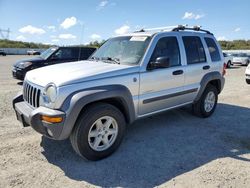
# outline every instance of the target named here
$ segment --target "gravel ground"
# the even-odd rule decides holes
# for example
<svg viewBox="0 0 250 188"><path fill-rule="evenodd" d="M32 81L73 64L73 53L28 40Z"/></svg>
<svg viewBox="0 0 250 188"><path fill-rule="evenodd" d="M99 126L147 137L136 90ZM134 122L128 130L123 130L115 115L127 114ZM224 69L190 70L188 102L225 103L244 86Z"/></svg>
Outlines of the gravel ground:
<svg viewBox="0 0 250 188"><path fill-rule="evenodd" d="M127 133L121 147L109 158L95 162L91 162L83 160L75 154L68 140L64 141L55 141L44 138L30 128L22 128L20 124L16 119L11 103L14 96L21 88L21 84L10 76L12 63L25 56L8 56L0 58L0 187L90 187L94 186L109 187L151 187L155 186L166 187L188 187L192 188L211 187L249 187L250 183L250 86L245 83L244 76L245 67L235 67L227 70L225 89L219 97L219 103L213 117L202 119L193 116L188 107L167 112L135 122L127 129Z"/></svg>

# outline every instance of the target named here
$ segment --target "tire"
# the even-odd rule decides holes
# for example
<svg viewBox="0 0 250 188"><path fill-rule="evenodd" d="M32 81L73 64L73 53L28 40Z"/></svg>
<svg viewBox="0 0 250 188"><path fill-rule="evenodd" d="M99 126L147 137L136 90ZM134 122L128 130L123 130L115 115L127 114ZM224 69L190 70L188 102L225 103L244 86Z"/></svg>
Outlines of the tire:
<svg viewBox="0 0 250 188"><path fill-rule="evenodd" d="M94 161L102 159L112 154L118 148L121 143L125 133L126 125L124 116L119 109L112 105L104 103L97 103L88 107L86 111L79 117L71 134L70 139L72 145L77 154L86 159ZM109 128L104 131L104 127L105 123L110 120L112 122ZM105 133L111 130L116 133L109 135L107 135L111 133ZM91 131L93 135L99 135L91 137ZM107 142L105 147L104 139ZM95 142L98 144L95 147ZM108 145L110 146L105 149ZM102 132L99 130L102 129Z"/></svg>
<svg viewBox="0 0 250 188"><path fill-rule="evenodd" d="M247 60L246 66L248 66L250 61L250 60Z"/></svg>
<svg viewBox="0 0 250 188"><path fill-rule="evenodd" d="M250 84L250 79L246 79L246 83L249 84Z"/></svg>
<svg viewBox="0 0 250 188"><path fill-rule="evenodd" d="M216 88L213 85L209 84L208 84L201 97L198 101L193 104L193 113L198 116L204 118L206 118L212 115L217 105L218 96L218 92ZM213 100L214 102L213 106L211 103L210 106L212 108L206 108L206 100L208 96L209 95L213 95L214 96ZM211 99L210 101L212 101Z"/></svg>
<svg viewBox="0 0 250 188"><path fill-rule="evenodd" d="M231 62L230 59L227 63L227 68L231 68Z"/></svg>

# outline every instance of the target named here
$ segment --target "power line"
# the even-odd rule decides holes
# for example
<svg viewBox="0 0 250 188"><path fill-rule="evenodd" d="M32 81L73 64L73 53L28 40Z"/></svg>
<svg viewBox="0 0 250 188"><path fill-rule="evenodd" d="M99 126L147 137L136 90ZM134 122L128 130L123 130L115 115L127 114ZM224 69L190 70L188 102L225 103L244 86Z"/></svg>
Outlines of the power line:
<svg viewBox="0 0 250 188"><path fill-rule="evenodd" d="M9 39L10 32L11 32L9 28L7 29L1 29L0 27L0 35L2 39Z"/></svg>

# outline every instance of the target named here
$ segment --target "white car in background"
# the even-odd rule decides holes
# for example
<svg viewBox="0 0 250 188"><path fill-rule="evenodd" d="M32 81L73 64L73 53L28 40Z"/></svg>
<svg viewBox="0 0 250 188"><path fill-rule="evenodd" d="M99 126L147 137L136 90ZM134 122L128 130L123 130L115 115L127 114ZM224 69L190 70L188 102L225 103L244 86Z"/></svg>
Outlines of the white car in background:
<svg viewBox="0 0 250 188"><path fill-rule="evenodd" d="M27 55L40 55L41 53L39 51L32 49L27 51Z"/></svg>
<svg viewBox="0 0 250 188"><path fill-rule="evenodd" d="M246 79L247 84L250 84L250 64L249 64L246 69L245 73Z"/></svg>
<svg viewBox="0 0 250 188"><path fill-rule="evenodd" d="M246 53L240 53L238 54L234 54L233 57L233 64L248 65L250 60L249 59L248 54Z"/></svg>
<svg viewBox="0 0 250 188"><path fill-rule="evenodd" d="M224 62L226 63L227 68L230 68L233 64L232 65L233 60L233 56L229 54L225 53L223 53L224 58Z"/></svg>

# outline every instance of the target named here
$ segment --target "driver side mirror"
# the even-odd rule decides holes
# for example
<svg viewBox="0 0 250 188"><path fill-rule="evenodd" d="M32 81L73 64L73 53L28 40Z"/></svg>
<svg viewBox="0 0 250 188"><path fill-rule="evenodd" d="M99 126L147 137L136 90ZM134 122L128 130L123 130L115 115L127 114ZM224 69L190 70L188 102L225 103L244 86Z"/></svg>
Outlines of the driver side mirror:
<svg viewBox="0 0 250 188"><path fill-rule="evenodd" d="M148 70L151 70L161 68L166 68L170 67L170 61L169 57L158 57L155 62L150 62L148 68Z"/></svg>
<svg viewBox="0 0 250 188"><path fill-rule="evenodd" d="M56 54L54 54L49 58L52 60L58 60L59 59L58 54L54 53Z"/></svg>

